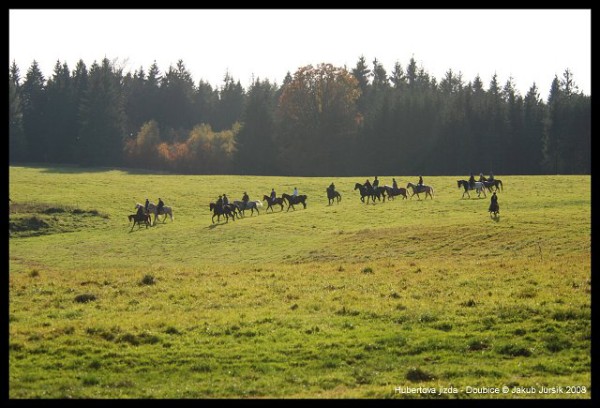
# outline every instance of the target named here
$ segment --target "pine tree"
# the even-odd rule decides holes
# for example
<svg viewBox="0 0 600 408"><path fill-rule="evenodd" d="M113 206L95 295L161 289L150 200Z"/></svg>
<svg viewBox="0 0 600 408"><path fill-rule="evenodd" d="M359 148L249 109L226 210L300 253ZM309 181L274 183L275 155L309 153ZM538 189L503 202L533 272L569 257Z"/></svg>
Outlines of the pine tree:
<svg viewBox="0 0 600 408"><path fill-rule="evenodd" d="M43 75L39 68L37 61L34 60L27 73L21 90L23 113L23 127L25 138L29 143L28 145L29 149L28 159L33 161L46 162L48 159L48 131L46 119L46 107L45 80Z"/></svg>
<svg viewBox="0 0 600 408"><path fill-rule="evenodd" d="M23 118L21 94L20 73L15 61L14 60L9 70L9 157L9 162L13 163L21 161L25 159L27 154L27 143L23 129Z"/></svg>

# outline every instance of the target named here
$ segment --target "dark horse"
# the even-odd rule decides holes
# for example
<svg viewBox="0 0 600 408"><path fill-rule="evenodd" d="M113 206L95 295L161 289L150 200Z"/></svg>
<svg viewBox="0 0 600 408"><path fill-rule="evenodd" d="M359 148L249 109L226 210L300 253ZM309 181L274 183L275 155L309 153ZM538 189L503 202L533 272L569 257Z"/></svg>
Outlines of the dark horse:
<svg viewBox="0 0 600 408"><path fill-rule="evenodd" d="M367 196L367 205L370 197L374 204L375 197L381 201L381 197L382 195L385 202L385 189L378 187L374 190L373 188L369 189L362 184L356 182L354 190L359 190L361 196L361 200L364 204L364 197Z"/></svg>
<svg viewBox="0 0 600 408"><path fill-rule="evenodd" d="M482 182L485 187L486 188L491 192L492 192L491 187L495 187L495 191L498 191L499 187L503 192L503 187L501 179L497 179L489 180L483 176L481 176L479 181Z"/></svg>
<svg viewBox="0 0 600 408"><path fill-rule="evenodd" d="M407 191L405 188L401 188L395 189L392 187L386 185L382 187L380 187L384 189L387 194L388 198L392 199L396 196L398 195L402 195L403 199L407 199Z"/></svg>
<svg viewBox="0 0 600 408"><path fill-rule="evenodd" d="M151 225L151 217L149 213L143 213L138 215L137 212L136 214L132 214L128 216L129 222L133 221L133 223L132 227L130 231L131 232L136 224L138 224L138 228L140 228L142 223L146 224L146 228Z"/></svg>
<svg viewBox="0 0 600 408"><path fill-rule="evenodd" d="M296 204L300 204L300 202L303 206L305 210L306 208L306 201L307 197L308 196L304 195L293 196L286 193L282 193L282 198L288 202L288 207L287 211L289 211L290 207L295 211L295 207L293 206Z"/></svg>
<svg viewBox="0 0 600 408"><path fill-rule="evenodd" d="M281 211L283 211L284 199L279 197L275 197L273 200L269 197L271 196L263 195L263 200L267 202L267 207L265 211L266 212L270 207L273 213L274 212L273 205L277 204L281 206Z"/></svg>
<svg viewBox="0 0 600 408"><path fill-rule="evenodd" d="M218 216L217 221L218 223L220 220L220 216L223 215L227 223L230 216L235 222L236 207L232 204L230 204L220 207L216 205L218 204L210 202L209 207L212 212L213 210L212 223L214 223L214 216Z"/></svg>
<svg viewBox="0 0 600 408"><path fill-rule="evenodd" d="M492 201L489 207L488 211L490 212L490 216L497 217L499 213L499 206L497 202L498 201Z"/></svg>
<svg viewBox="0 0 600 408"><path fill-rule="evenodd" d="M335 200L337 199L337 203L339 203L341 201L341 197L340 193L330 188L328 188L326 189L329 202L328 206L329 205L332 205Z"/></svg>

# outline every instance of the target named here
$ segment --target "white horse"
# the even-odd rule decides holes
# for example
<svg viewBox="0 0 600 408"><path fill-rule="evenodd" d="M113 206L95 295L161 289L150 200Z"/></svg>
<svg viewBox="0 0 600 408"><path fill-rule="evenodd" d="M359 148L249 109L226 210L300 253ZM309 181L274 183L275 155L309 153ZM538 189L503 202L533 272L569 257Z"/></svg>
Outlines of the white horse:
<svg viewBox="0 0 600 408"><path fill-rule="evenodd" d="M148 206L148 211L150 214L154 214L154 221L152 225L155 225L157 220L158 216L159 215L164 215L164 217L162 221L164 223L166 220L168 214L172 222L174 219L172 208L168 206L163 206L162 210L158 215L157 211L157 206L152 202L150 202ZM137 202L135 207L137 211L138 206L139 207L145 208L143 204L138 203Z"/></svg>
<svg viewBox="0 0 600 408"><path fill-rule="evenodd" d="M255 209L259 215L259 207L262 207L263 205L261 201L256 200L254 201L248 201L246 204L242 201L234 201L233 204L237 206L240 212L244 215L244 211L248 209L251 209L251 214L252 216Z"/></svg>
<svg viewBox="0 0 600 408"><path fill-rule="evenodd" d="M483 191L484 197L486 197L485 188L486 188L483 182L474 182L472 188L467 180L457 180L458 189L459 188L463 187L465 189L461 198L463 198L466 193L470 199L469 189L470 190L476 190L479 198L481 196L480 195Z"/></svg>

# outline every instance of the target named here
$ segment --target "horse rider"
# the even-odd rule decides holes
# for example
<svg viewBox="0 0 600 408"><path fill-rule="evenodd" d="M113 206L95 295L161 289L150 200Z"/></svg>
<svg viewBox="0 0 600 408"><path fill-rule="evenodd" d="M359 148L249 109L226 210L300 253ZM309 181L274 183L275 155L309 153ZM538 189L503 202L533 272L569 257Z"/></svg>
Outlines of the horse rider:
<svg viewBox="0 0 600 408"><path fill-rule="evenodd" d="M222 205L224 207L226 207L229 203L229 201L226 195L227 194L223 194Z"/></svg>
<svg viewBox="0 0 600 408"><path fill-rule="evenodd" d="M375 176L372 186L374 190L378 188L379 184L378 176Z"/></svg>
<svg viewBox="0 0 600 408"><path fill-rule="evenodd" d="M484 177L483 173L480 173L479 180L479 182L483 182L485 181L485 177Z"/></svg>
<svg viewBox="0 0 600 408"><path fill-rule="evenodd" d="M423 185L423 179L421 175L419 175L419 179L417 183L417 190L415 191L420 191L422 189Z"/></svg>
<svg viewBox="0 0 600 408"><path fill-rule="evenodd" d="M494 176L492 172L491 171L489 177L488 181L494 181Z"/></svg>
<svg viewBox="0 0 600 408"><path fill-rule="evenodd" d="M160 199L162 198L158 198L158 203L156 208L157 212L157 215L162 213L164 205L164 202Z"/></svg>
<svg viewBox="0 0 600 408"><path fill-rule="evenodd" d="M393 178L392 187L392 188L394 191L398 191L398 187L397 182L395 178Z"/></svg>
<svg viewBox="0 0 600 408"><path fill-rule="evenodd" d="M223 209L223 198L220 194L216 202L216 207L221 210Z"/></svg>
<svg viewBox="0 0 600 408"><path fill-rule="evenodd" d="M276 193L273 187L272 190L270 194L270 198L271 202L275 202L274 201L276 197Z"/></svg>
<svg viewBox="0 0 600 408"><path fill-rule="evenodd" d="M297 196L298 198L298 190L296 186L293 191L292 196L296 198Z"/></svg>
<svg viewBox="0 0 600 408"><path fill-rule="evenodd" d="M469 181L469 188L472 189L474 188L475 179L473 173L471 173L470 176L468 183Z"/></svg>
<svg viewBox="0 0 600 408"><path fill-rule="evenodd" d="M329 190L333 193L335 190L335 186L333 182L332 182L329 187Z"/></svg>
<svg viewBox="0 0 600 408"><path fill-rule="evenodd" d="M249 200L249 197L247 193L245 192L243 193L242 202L243 202L245 207L247 207L247 204Z"/></svg>
<svg viewBox="0 0 600 408"><path fill-rule="evenodd" d="M149 200L147 197L146 199L144 208L146 213L150 212L149 211Z"/></svg>
<svg viewBox="0 0 600 408"><path fill-rule="evenodd" d="M137 219L139 220L144 216L148 214L147 210L144 210L144 207L140 206L138 206L136 216Z"/></svg>
<svg viewBox="0 0 600 408"><path fill-rule="evenodd" d="M367 192L371 193L373 190L373 188L371 184L368 179L367 179L364 185L365 188Z"/></svg>
<svg viewBox="0 0 600 408"><path fill-rule="evenodd" d="M492 212L497 212L499 211L498 200L497 196L495 191L494 191L491 198L491 202L489 207L489 211Z"/></svg>

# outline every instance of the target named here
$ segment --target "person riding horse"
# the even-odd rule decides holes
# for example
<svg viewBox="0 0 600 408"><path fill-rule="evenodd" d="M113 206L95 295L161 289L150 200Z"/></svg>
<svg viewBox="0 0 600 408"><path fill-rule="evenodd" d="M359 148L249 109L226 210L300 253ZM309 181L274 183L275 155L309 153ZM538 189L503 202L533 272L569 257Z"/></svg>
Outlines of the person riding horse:
<svg viewBox="0 0 600 408"><path fill-rule="evenodd" d="M163 212L164 202L160 199L162 198L158 198L158 202L156 210L156 213L157 215L162 213Z"/></svg>
<svg viewBox="0 0 600 408"><path fill-rule="evenodd" d="M138 206L137 210L136 217L138 220L142 218L143 216L147 214L147 210L143 209L145 208L141 206Z"/></svg>
<svg viewBox="0 0 600 408"><path fill-rule="evenodd" d="M146 215L149 211L149 200L150 199L146 198L144 209L145 209Z"/></svg>
<svg viewBox="0 0 600 408"><path fill-rule="evenodd" d="M418 187L422 187L423 185L423 179L421 175L419 176L419 180L417 184Z"/></svg>
<svg viewBox="0 0 600 408"><path fill-rule="evenodd" d="M492 182L493 180L494 182L494 176L492 172L491 171L488 179L488 181Z"/></svg>
<svg viewBox="0 0 600 408"><path fill-rule="evenodd" d="M378 188L379 184L378 176L375 176L372 186L373 190L376 190Z"/></svg>
<svg viewBox="0 0 600 408"><path fill-rule="evenodd" d="M219 196L216 202L216 205L218 209L223 209L223 199L222 195L219 195Z"/></svg>
<svg viewBox="0 0 600 408"><path fill-rule="evenodd" d="M489 208L489 212L495 212L495 213L499 212L498 198L497 197L496 192L495 192L492 194L491 201Z"/></svg>
<svg viewBox="0 0 600 408"><path fill-rule="evenodd" d="M368 193L369 191L369 193L373 191L373 188L371 184L368 179L367 179L364 185L365 188Z"/></svg>
<svg viewBox="0 0 600 408"><path fill-rule="evenodd" d="M469 188L472 189L474 188L475 179L473 173L471 173L470 176L468 183L469 181Z"/></svg>
<svg viewBox="0 0 600 408"><path fill-rule="evenodd" d="M247 207L247 204L249 200L249 197L245 191L242 198L242 202L243 202L245 207Z"/></svg>
<svg viewBox="0 0 600 408"><path fill-rule="evenodd" d="M229 201L226 195L227 194L223 194L222 205L224 207L226 207L229 203Z"/></svg>
<svg viewBox="0 0 600 408"><path fill-rule="evenodd" d="M392 187L392 188L394 192L398 191L398 187L397 182L395 178L393 178Z"/></svg>
<svg viewBox="0 0 600 408"><path fill-rule="evenodd" d="M270 194L270 198L272 202L274 201L276 197L276 193L273 187L272 190Z"/></svg>
<svg viewBox="0 0 600 408"><path fill-rule="evenodd" d="M335 186L333 182L332 182L328 188L331 192L332 194L335 190Z"/></svg>

